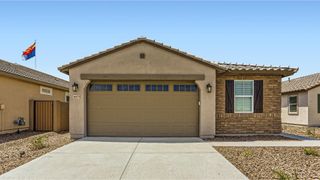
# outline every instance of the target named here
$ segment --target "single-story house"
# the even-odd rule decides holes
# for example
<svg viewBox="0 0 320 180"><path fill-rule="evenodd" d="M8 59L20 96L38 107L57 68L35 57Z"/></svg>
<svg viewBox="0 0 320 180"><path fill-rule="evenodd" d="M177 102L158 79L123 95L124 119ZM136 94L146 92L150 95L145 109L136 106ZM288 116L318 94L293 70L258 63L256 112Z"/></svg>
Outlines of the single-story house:
<svg viewBox="0 0 320 180"><path fill-rule="evenodd" d="M0 134L9 133L28 129L32 130L47 131L56 130L56 131L68 129L68 103L64 103L68 101L68 82L58 78L32 69L16 64L10 63L1 59L0 62Z"/></svg>
<svg viewBox="0 0 320 180"><path fill-rule="evenodd" d="M217 134L240 134L281 133L281 78L294 74L297 68L231 64L211 62L155 41L145 38L139 38L70 63L57 68L62 72L69 75L70 83L72 87L70 94L70 132L72 137L77 138L88 136L180 136L211 137Z"/></svg>
<svg viewBox="0 0 320 180"><path fill-rule="evenodd" d="M286 124L300 125L309 126L320 126L320 73L314 74L298 78L286 81L282 83L282 122Z"/></svg>

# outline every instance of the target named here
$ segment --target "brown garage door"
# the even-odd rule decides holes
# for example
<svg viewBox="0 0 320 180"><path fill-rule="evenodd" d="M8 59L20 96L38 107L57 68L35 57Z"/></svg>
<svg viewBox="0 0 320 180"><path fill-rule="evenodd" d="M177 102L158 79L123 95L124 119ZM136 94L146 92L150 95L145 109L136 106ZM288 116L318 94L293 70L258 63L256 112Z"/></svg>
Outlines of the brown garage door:
<svg viewBox="0 0 320 180"><path fill-rule="evenodd" d="M198 90L195 84L191 82L143 82L97 82L90 84L88 92L88 135L91 136L198 136L199 123L198 122Z"/></svg>

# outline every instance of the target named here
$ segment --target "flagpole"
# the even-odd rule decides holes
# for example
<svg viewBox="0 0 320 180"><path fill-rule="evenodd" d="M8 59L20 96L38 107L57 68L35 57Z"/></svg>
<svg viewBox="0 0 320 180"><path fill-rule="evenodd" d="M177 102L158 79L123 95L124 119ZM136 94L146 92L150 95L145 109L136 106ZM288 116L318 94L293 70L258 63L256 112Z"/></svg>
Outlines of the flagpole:
<svg viewBox="0 0 320 180"><path fill-rule="evenodd" d="M35 52L35 61L34 64L36 70L37 68L37 53L36 55L37 51L36 49ZM36 39L35 41L35 49L36 47Z"/></svg>

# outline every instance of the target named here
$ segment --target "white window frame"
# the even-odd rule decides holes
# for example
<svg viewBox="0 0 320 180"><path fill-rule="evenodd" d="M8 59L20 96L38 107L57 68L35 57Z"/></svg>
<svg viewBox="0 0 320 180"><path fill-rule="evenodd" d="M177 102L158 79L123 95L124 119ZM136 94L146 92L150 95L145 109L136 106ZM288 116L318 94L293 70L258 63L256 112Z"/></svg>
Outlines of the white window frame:
<svg viewBox="0 0 320 180"><path fill-rule="evenodd" d="M53 89L48 87L40 86L40 94L45 95L52 96L53 94ZM51 92L49 93L43 92L43 89L49 90Z"/></svg>
<svg viewBox="0 0 320 180"><path fill-rule="evenodd" d="M298 106L299 102L299 98L298 97L300 96L296 95L289 95L288 98L288 114L291 115L297 115L299 111L299 104ZM297 101L296 103L295 103L297 107L297 111L295 112L291 112L290 109L291 111L290 107L291 103L290 105L290 98L292 97L296 97Z"/></svg>
<svg viewBox="0 0 320 180"><path fill-rule="evenodd" d="M254 80L234 80L234 112L237 113L254 113ZM252 83L252 95L236 95L235 89L236 87L235 82L239 81L237 82L242 81L240 82L247 81L253 82ZM236 111L236 98L239 97L248 97L252 98L252 103L251 107L252 107L251 111Z"/></svg>

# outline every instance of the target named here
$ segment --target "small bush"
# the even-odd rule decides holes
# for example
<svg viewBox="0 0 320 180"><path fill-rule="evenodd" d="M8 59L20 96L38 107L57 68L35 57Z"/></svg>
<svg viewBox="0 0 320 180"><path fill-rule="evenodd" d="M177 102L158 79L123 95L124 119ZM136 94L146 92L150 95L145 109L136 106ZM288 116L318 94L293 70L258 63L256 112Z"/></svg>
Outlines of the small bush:
<svg viewBox="0 0 320 180"><path fill-rule="evenodd" d="M290 180L291 178L291 176L283 171L281 170L273 170L273 172L277 177L279 180Z"/></svg>
<svg viewBox="0 0 320 180"><path fill-rule="evenodd" d="M309 156L310 155L315 156L319 156L319 155L318 151L314 148L304 148L304 154Z"/></svg>
<svg viewBox="0 0 320 180"><path fill-rule="evenodd" d="M251 150L244 150L241 154L246 157L249 157L253 155L253 151Z"/></svg>
<svg viewBox="0 0 320 180"><path fill-rule="evenodd" d="M47 137L43 136L39 136L41 137L36 137L32 142L33 147L36 149L42 149L46 147L46 145Z"/></svg>
<svg viewBox="0 0 320 180"><path fill-rule="evenodd" d="M314 136L314 134L309 128L306 133L306 134L310 136Z"/></svg>

